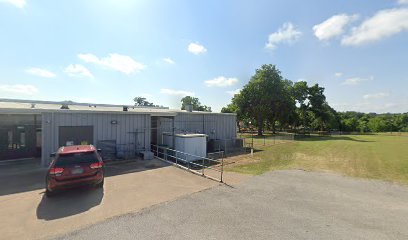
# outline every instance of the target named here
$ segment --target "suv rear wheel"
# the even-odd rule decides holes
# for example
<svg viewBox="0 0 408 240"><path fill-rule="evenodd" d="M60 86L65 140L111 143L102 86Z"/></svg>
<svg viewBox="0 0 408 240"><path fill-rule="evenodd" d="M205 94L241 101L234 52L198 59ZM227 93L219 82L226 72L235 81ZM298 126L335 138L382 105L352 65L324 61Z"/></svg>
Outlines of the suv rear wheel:
<svg viewBox="0 0 408 240"><path fill-rule="evenodd" d="M55 194L55 193L48 190L48 188L45 192L45 196L49 198L53 197Z"/></svg>
<svg viewBox="0 0 408 240"><path fill-rule="evenodd" d="M104 180L103 179L102 181L94 186L97 188L103 188L104 184Z"/></svg>

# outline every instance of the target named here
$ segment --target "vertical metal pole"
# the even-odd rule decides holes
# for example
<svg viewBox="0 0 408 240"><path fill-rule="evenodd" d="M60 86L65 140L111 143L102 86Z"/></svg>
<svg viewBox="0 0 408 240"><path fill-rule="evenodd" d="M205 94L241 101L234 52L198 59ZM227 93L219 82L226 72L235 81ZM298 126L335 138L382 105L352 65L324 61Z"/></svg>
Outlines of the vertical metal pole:
<svg viewBox="0 0 408 240"><path fill-rule="evenodd" d="M205 162L205 158L202 158L202 175L204 175Z"/></svg>
<svg viewBox="0 0 408 240"><path fill-rule="evenodd" d="M160 158L159 153L159 147L160 146L156 145L157 157Z"/></svg>
<svg viewBox="0 0 408 240"><path fill-rule="evenodd" d="M175 151L175 157L176 165L178 160L177 157L177 151L173 150Z"/></svg>
<svg viewBox="0 0 408 240"><path fill-rule="evenodd" d="M186 162L187 161L188 168L190 171L190 161L188 159L188 155L184 154L185 158Z"/></svg>
<svg viewBox="0 0 408 240"><path fill-rule="evenodd" d="M251 148L253 149L254 145L253 130L252 129L251 134L252 142L251 146L252 144Z"/></svg>
<svg viewBox="0 0 408 240"><path fill-rule="evenodd" d="M222 153L221 168L221 175L220 178L222 184L223 181L223 174L224 160L224 153Z"/></svg>
<svg viewBox="0 0 408 240"><path fill-rule="evenodd" d="M265 142L266 136L264 136L264 144L263 144L265 147Z"/></svg>

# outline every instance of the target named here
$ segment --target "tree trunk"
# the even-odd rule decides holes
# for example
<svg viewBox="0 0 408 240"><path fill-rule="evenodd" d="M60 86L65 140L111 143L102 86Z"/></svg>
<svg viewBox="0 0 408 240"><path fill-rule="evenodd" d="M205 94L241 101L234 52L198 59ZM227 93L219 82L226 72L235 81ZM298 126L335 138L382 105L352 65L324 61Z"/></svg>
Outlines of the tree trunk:
<svg viewBox="0 0 408 240"><path fill-rule="evenodd" d="M272 124L272 129L274 135L276 132L275 122L273 119Z"/></svg>
<svg viewBox="0 0 408 240"><path fill-rule="evenodd" d="M262 136L263 134L263 119L260 113L258 116L258 122L257 120L258 126L258 136Z"/></svg>

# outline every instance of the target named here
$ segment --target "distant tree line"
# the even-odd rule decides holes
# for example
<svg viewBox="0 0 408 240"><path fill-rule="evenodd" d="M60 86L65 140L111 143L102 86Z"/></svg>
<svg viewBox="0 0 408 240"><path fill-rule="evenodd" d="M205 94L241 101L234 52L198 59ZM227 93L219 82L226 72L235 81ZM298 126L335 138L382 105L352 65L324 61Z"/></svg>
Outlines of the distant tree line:
<svg viewBox="0 0 408 240"><path fill-rule="evenodd" d="M341 130L351 132L408 132L408 113L401 113L397 114L387 113L386 114L366 113L354 112L351 111L347 112L339 112L338 114L340 121Z"/></svg>
<svg viewBox="0 0 408 240"><path fill-rule="evenodd" d="M314 131L326 131L330 130L349 131L371 132L392 131L407 131L408 114L369 114L350 112L341 113L334 110L327 102L324 93L324 88L316 84L309 86L306 81L293 82L282 77L281 72L273 65L269 64L257 69L255 73L241 91L232 98L232 102L222 109L221 112L226 113L237 113L237 128L256 126L258 135L262 135L265 129L270 130L274 132L278 129L288 129L299 132Z"/></svg>

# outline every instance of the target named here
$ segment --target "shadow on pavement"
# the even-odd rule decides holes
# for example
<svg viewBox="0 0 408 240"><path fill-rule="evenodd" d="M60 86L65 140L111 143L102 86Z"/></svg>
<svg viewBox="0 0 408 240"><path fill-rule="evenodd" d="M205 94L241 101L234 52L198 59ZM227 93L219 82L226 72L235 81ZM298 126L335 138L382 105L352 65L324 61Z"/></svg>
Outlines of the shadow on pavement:
<svg viewBox="0 0 408 240"><path fill-rule="evenodd" d="M84 188L74 189L57 194L51 198L46 197L44 194L37 208L36 214L38 219L48 220L53 220L62 218L78 214L87 211L92 208L99 205L103 198L104 194L104 190L100 188L98 189L93 189L89 187Z"/></svg>
<svg viewBox="0 0 408 240"><path fill-rule="evenodd" d="M23 192L32 191L34 190L43 189L45 185L45 178L47 170L48 169L40 167L39 161L23 161L25 162L4 164L0 165L0 196ZM105 164L105 177L109 177L119 175L144 171L168 166L168 164L158 160L128 160L124 161L118 161Z"/></svg>

